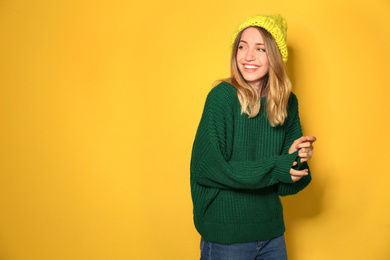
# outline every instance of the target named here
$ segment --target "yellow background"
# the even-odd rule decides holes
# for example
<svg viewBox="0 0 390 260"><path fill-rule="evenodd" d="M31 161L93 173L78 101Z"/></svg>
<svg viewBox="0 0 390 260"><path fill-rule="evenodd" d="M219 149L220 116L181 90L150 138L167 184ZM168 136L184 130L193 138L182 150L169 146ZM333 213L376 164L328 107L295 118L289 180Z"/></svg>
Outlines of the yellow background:
<svg viewBox="0 0 390 260"><path fill-rule="evenodd" d="M192 144L207 93L215 80L229 75L229 38L240 21L249 16L261 13L281 13L288 21L288 43L290 55L287 67L300 103L300 111L304 134L317 136L314 157L310 163L313 174L313 183L298 195L283 199L287 229L286 239L291 260L365 259L390 259L390 227L389 118L390 2L386 0L358 1L347 0L213 1L206 0L190 1L132 1L118 0L108 1L1 0L0 5L0 260L135 259L199 259L199 238L193 226L189 181L189 166Z"/></svg>

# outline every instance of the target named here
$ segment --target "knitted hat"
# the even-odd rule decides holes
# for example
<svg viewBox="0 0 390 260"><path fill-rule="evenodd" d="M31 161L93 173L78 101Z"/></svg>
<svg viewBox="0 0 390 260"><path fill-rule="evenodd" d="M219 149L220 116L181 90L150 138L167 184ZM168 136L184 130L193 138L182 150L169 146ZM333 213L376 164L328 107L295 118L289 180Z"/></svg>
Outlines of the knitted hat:
<svg viewBox="0 0 390 260"><path fill-rule="evenodd" d="M273 15L259 15L248 18L240 24L234 33L232 38L231 45L231 49L232 49L237 36L241 31L248 27L254 26L261 27L268 31L274 38L277 44L281 54L284 63L287 61L288 55L287 45L286 38L287 24L284 18L278 14Z"/></svg>

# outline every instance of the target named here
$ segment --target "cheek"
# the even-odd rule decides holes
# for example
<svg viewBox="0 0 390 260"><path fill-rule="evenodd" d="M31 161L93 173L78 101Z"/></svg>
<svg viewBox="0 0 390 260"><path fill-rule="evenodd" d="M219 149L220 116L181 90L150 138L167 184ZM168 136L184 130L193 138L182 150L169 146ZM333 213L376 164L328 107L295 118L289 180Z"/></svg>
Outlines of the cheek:
<svg viewBox="0 0 390 260"><path fill-rule="evenodd" d="M269 71L269 64L268 63L264 66L265 70L265 73L268 73Z"/></svg>
<svg viewBox="0 0 390 260"><path fill-rule="evenodd" d="M267 56L263 56L265 57L262 57L262 64L267 67L267 70L269 66L269 62Z"/></svg>
<svg viewBox="0 0 390 260"><path fill-rule="evenodd" d="M240 70L242 69L240 65L241 65L241 62L243 58L243 57L242 53L241 55L238 53L237 52L236 59L236 65L239 70Z"/></svg>
<svg viewBox="0 0 390 260"><path fill-rule="evenodd" d="M263 63L264 64L268 67L269 66L269 62L268 59L265 59Z"/></svg>
<svg viewBox="0 0 390 260"><path fill-rule="evenodd" d="M261 55L260 59L262 60L263 64L268 64L268 58L267 54L263 53L263 55Z"/></svg>
<svg viewBox="0 0 390 260"><path fill-rule="evenodd" d="M242 57L242 53L241 56L239 52L237 52L236 58L237 64L239 62Z"/></svg>

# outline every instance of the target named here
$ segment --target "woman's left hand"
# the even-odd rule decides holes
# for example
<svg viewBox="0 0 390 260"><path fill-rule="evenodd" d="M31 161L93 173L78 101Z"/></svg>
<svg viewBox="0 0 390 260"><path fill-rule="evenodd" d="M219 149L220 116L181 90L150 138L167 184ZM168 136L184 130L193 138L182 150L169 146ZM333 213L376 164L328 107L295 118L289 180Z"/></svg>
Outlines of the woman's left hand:
<svg viewBox="0 0 390 260"><path fill-rule="evenodd" d="M313 151L314 148L312 144L316 141L316 137L312 136L302 136L302 137L294 141L289 150L290 154L296 152L294 151L298 151L298 155L301 159L301 163L307 161L312 157Z"/></svg>

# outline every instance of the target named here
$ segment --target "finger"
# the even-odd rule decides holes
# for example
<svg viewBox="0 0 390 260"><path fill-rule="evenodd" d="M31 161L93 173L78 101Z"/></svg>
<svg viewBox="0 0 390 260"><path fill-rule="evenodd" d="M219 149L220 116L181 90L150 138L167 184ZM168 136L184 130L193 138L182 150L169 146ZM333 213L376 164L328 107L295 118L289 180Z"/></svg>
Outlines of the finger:
<svg viewBox="0 0 390 260"><path fill-rule="evenodd" d="M311 142L312 143L316 141L317 140L315 136L305 136L307 141Z"/></svg>
<svg viewBox="0 0 390 260"><path fill-rule="evenodd" d="M312 150L304 148L305 149L300 149L298 152L298 156L301 157L308 157L312 152Z"/></svg>
<svg viewBox="0 0 390 260"><path fill-rule="evenodd" d="M309 157L309 154L308 153L300 152L302 153L298 153L298 155L301 159Z"/></svg>
<svg viewBox="0 0 390 260"><path fill-rule="evenodd" d="M303 142L298 144L298 148L312 148L313 147L311 142Z"/></svg>
<svg viewBox="0 0 390 260"><path fill-rule="evenodd" d="M308 155L304 157L298 156L301 158L300 162L303 163L311 159L311 155Z"/></svg>
<svg viewBox="0 0 390 260"><path fill-rule="evenodd" d="M308 171L307 169L301 170L296 170L291 168L290 171L290 175L293 176L298 177L302 177L308 175Z"/></svg>
<svg viewBox="0 0 390 260"><path fill-rule="evenodd" d="M298 139L294 141L292 145L294 147L296 147L294 148L298 150L299 148L299 144L302 143L298 140L300 139Z"/></svg>
<svg viewBox="0 0 390 260"><path fill-rule="evenodd" d="M306 171L308 170L303 170L301 171L294 171L297 172L302 172L299 174L291 174L291 178L293 181L294 182L298 181L303 177L306 175L308 175L308 173L304 174L305 173L301 173Z"/></svg>
<svg viewBox="0 0 390 260"><path fill-rule="evenodd" d="M311 156L307 156L309 157L301 157L301 161L300 159L301 163L303 163L311 159Z"/></svg>
<svg viewBox="0 0 390 260"><path fill-rule="evenodd" d="M294 141L295 147L298 149L304 147L312 147L312 143L316 141L316 137L312 136L303 136Z"/></svg>
<svg viewBox="0 0 390 260"><path fill-rule="evenodd" d="M299 151L305 153L309 152L311 149L310 147L302 147L304 148L300 148Z"/></svg>
<svg viewBox="0 0 390 260"><path fill-rule="evenodd" d="M305 142L306 138L307 137L303 136L299 138L294 141L293 143L295 146L296 148L297 146L298 145L302 143Z"/></svg>
<svg viewBox="0 0 390 260"><path fill-rule="evenodd" d="M292 176L291 178L293 182L295 182L299 181L302 177L298 177Z"/></svg>
<svg viewBox="0 0 390 260"><path fill-rule="evenodd" d="M293 165L293 167L297 165L297 163L298 162L294 161L292 167Z"/></svg>
<svg viewBox="0 0 390 260"><path fill-rule="evenodd" d="M301 157L311 157L311 156L313 153L313 149L309 148L300 148L302 149L298 150L298 156Z"/></svg>
<svg viewBox="0 0 390 260"><path fill-rule="evenodd" d="M298 155L299 157L303 158L307 158L307 160L311 158L313 153L313 150L308 148L303 148L299 150Z"/></svg>

